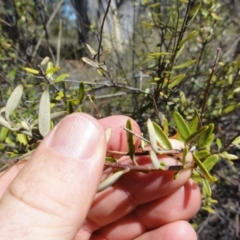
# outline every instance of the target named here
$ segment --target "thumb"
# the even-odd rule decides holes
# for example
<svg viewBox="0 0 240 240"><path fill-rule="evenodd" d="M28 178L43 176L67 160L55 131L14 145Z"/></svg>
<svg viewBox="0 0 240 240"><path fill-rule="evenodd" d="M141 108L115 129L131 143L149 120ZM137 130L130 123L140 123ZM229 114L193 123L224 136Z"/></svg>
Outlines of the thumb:
<svg viewBox="0 0 240 240"><path fill-rule="evenodd" d="M98 121L86 114L80 113L75 113L63 119L44 139L36 150L31 158L25 165L10 185L4 194L0 202L0 225L1 239L55 239L59 240L73 239L79 229L83 223L90 207L100 180L105 159L106 146L105 135L103 130Z"/></svg>

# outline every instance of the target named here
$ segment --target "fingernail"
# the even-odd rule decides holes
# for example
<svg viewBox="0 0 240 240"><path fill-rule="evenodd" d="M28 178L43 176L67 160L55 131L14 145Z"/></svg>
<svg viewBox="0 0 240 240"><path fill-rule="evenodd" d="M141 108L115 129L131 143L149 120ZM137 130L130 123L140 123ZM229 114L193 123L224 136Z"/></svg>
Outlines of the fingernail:
<svg viewBox="0 0 240 240"><path fill-rule="evenodd" d="M81 159L82 157L82 160L87 159L93 155L97 150L100 140L101 142L101 137L100 132L96 125L90 120L86 117L79 114L75 114L65 118L57 125L49 144L49 146L61 154L72 158Z"/></svg>

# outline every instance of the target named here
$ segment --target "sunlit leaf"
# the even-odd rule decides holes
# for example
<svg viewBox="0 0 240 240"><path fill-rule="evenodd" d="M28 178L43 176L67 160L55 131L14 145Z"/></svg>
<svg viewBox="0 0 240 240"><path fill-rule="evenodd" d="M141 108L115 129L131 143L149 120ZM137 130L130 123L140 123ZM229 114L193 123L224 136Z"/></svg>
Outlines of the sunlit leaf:
<svg viewBox="0 0 240 240"><path fill-rule="evenodd" d="M128 172L129 172L129 169L126 169L116 172L106 179L101 182L98 188L98 192L102 191L108 187L112 185L123 175Z"/></svg>
<svg viewBox="0 0 240 240"><path fill-rule="evenodd" d="M112 130L111 128L107 128L105 132L106 140L108 143L111 136Z"/></svg>
<svg viewBox="0 0 240 240"><path fill-rule="evenodd" d="M18 141L25 146L29 143L28 142L26 135L21 133L18 133L17 136Z"/></svg>
<svg viewBox="0 0 240 240"><path fill-rule="evenodd" d="M202 178L203 193L203 195L208 196L206 197L210 197L212 194L211 186L210 185L208 181L204 178Z"/></svg>
<svg viewBox="0 0 240 240"><path fill-rule="evenodd" d="M152 122L152 123L156 137L156 140L162 148L168 150L172 149L172 147L171 143L166 135L160 126L159 126L154 122Z"/></svg>
<svg viewBox="0 0 240 240"><path fill-rule="evenodd" d="M179 85L181 81L185 78L186 74L181 74L176 76L170 80L171 84L170 82L169 87L170 89L178 85L178 83Z"/></svg>
<svg viewBox="0 0 240 240"><path fill-rule="evenodd" d="M54 67L49 69L46 71L46 74L48 74L56 72L60 70L60 68L58 67Z"/></svg>
<svg viewBox="0 0 240 240"><path fill-rule="evenodd" d="M180 42L180 46L184 45L187 41L191 40L197 33L197 31L195 30L193 31L185 38Z"/></svg>
<svg viewBox="0 0 240 240"><path fill-rule="evenodd" d="M228 152L224 151L223 153L219 154L222 158L225 158L229 160L236 160L240 158L238 156L233 154L229 154Z"/></svg>
<svg viewBox="0 0 240 240"><path fill-rule="evenodd" d="M49 62L49 57L45 57L40 64L42 66L43 66Z"/></svg>
<svg viewBox="0 0 240 240"><path fill-rule="evenodd" d="M35 75L39 74L39 71L35 69L29 68L25 68L23 69L29 73L33 74L37 74Z"/></svg>
<svg viewBox="0 0 240 240"><path fill-rule="evenodd" d="M83 57L82 60L89 65L96 68L99 68L99 64L85 57Z"/></svg>
<svg viewBox="0 0 240 240"><path fill-rule="evenodd" d="M208 181L213 182L214 182L218 179L215 177L210 175L209 171L207 170L203 164L198 158L194 152L193 154L193 158L195 162L198 166L201 172L201 173L205 179L206 178Z"/></svg>
<svg viewBox="0 0 240 240"><path fill-rule="evenodd" d="M219 156L215 154L213 155L211 155L208 157L207 158L203 163L203 164L208 171L212 171L211 170L215 165L218 161L219 160Z"/></svg>
<svg viewBox="0 0 240 240"><path fill-rule="evenodd" d="M56 83L64 81L66 77L67 78L71 76L67 73L64 73L55 78L54 83Z"/></svg>
<svg viewBox="0 0 240 240"><path fill-rule="evenodd" d="M195 132L197 130L199 121L199 117L196 115L195 115L192 120L191 120L189 124L189 128L191 133Z"/></svg>
<svg viewBox="0 0 240 240"><path fill-rule="evenodd" d="M174 111L173 115L174 121L176 125L182 139L185 140L189 137L191 133L189 128L187 124L181 115L176 111Z"/></svg>
<svg viewBox="0 0 240 240"><path fill-rule="evenodd" d="M179 65L173 67L173 69L181 69L189 66L194 64L196 61L197 60L191 60L187 61Z"/></svg>
<svg viewBox="0 0 240 240"><path fill-rule="evenodd" d="M196 151L195 153L196 155L200 160L205 159L210 155L210 151L206 150L202 150L200 151Z"/></svg>
<svg viewBox="0 0 240 240"><path fill-rule="evenodd" d="M17 107L21 99L23 92L23 87L21 84L17 86L12 93L9 98L6 105L5 112L6 120L10 121L10 119L9 118L12 113Z"/></svg>
<svg viewBox="0 0 240 240"><path fill-rule="evenodd" d="M86 46L92 55L93 56L97 54L97 53L90 45L86 43Z"/></svg>
<svg viewBox="0 0 240 240"><path fill-rule="evenodd" d="M49 93L48 91L44 91L41 97L39 107L39 118L38 116L39 121L38 123L39 127L39 131L42 136L45 136L50 130L50 123L51 119L50 114L50 100Z"/></svg>
<svg viewBox="0 0 240 240"><path fill-rule="evenodd" d="M7 136L9 131L9 129L5 127L1 127L0 134L0 142L3 142ZM1 125L1 121L0 123Z"/></svg>

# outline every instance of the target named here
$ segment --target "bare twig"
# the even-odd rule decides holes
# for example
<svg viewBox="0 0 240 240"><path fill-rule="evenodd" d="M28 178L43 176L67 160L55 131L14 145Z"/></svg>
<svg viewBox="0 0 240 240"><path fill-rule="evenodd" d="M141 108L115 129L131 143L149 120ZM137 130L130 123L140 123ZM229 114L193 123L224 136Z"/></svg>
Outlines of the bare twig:
<svg viewBox="0 0 240 240"><path fill-rule="evenodd" d="M98 62L100 62L100 54L102 41L103 31L104 26L107 15L111 4L111 0L109 0L108 3L103 19L100 29L99 38L99 43L98 47L97 58Z"/></svg>

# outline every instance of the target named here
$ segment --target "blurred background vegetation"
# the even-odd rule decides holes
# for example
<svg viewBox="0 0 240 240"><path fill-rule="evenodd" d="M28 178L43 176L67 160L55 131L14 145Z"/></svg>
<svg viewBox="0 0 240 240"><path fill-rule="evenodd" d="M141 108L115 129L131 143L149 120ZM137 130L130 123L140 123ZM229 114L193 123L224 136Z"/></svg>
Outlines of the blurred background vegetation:
<svg viewBox="0 0 240 240"><path fill-rule="evenodd" d="M160 1L154 0L85 0L81 1L53 0L6 0L0 2L0 108L4 107L13 89L20 83L25 87L22 101L12 117L12 121L26 120L30 122L38 119L38 105L41 94L48 84L51 97L51 112L66 111L70 113L74 111L83 111L98 116L91 102L93 101L102 117L117 114L125 114L135 119L144 130L147 117L157 121L167 118L172 125L172 110L178 110L187 120L191 120L196 112L202 115L204 123L214 122L217 142L213 149L228 148L235 154L239 155L238 143L233 148L231 142L240 135L239 112L240 86L240 4L238 0L164 0ZM200 239L240 239L240 208L239 204L240 188L239 159L233 165L221 159L213 172L220 180L213 185L213 197L219 201L214 207L215 214L201 210L191 221L196 229ZM2 127L0 131L0 149L2 153L1 163L5 163L9 158L26 151L29 146L25 144L14 134ZM53 79L64 73L69 73L59 83L50 84L44 74L45 68L38 65L47 56L60 70L53 73ZM82 61L82 57L87 57L100 67L91 66ZM40 70L39 74L33 74L24 70L25 67ZM89 45L94 49L95 53L87 46ZM214 63L218 55L218 63Z"/></svg>

